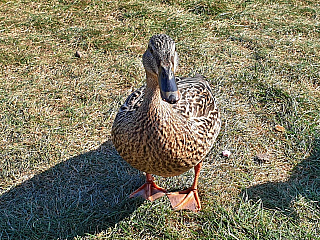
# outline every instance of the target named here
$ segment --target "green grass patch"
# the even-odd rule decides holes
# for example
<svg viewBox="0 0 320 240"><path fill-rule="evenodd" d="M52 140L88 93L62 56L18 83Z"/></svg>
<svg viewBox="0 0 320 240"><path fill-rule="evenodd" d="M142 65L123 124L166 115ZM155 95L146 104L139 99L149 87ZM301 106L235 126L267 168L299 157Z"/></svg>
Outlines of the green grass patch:
<svg viewBox="0 0 320 240"><path fill-rule="evenodd" d="M297 0L243 1L178 0L162 1L30 1L0 1L0 239L320 239L319 180L320 86L319 4L316 0L304 1ZM214 147L205 160L200 177L199 190L204 209L198 215L187 211L173 212L167 199L163 198L151 203L137 199L129 199L128 195L144 181L143 175L126 164L117 154L110 141L110 132L113 120L120 105L131 91L144 84L145 74L140 60L150 37L157 33L168 33L176 42L180 60L179 76L191 76L197 73L205 75L210 82L222 114L222 130ZM171 190L184 189L192 184L193 170L173 178L156 177L157 184ZM268 154L268 161L255 161L256 154ZM233 154L228 158L221 157L221 152L227 148ZM283 131L276 131L276 125L282 125ZM80 58L75 57L76 50L82 54Z"/></svg>

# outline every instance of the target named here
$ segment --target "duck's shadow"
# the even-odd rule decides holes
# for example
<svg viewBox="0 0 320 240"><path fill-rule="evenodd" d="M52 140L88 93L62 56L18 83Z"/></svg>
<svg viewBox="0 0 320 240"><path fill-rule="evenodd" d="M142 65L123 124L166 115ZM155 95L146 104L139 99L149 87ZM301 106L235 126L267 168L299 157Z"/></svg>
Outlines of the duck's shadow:
<svg viewBox="0 0 320 240"><path fill-rule="evenodd" d="M307 158L295 166L288 181L280 182L269 182L251 187L244 190L242 194L245 198L255 200L261 200L264 207L271 209L279 210L284 213L290 215L294 218L298 217L294 206L295 202L302 198L303 198L317 208L320 208L320 139L316 139L311 156Z"/></svg>
<svg viewBox="0 0 320 240"><path fill-rule="evenodd" d="M111 142L107 141L96 150L91 151L69 159L44 172L33 177L0 196L0 239L69 239L85 233L93 234L112 226L133 212L143 201L128 199L128 195L143 182L143 176L138 171L133 169L124 161L119 156L116 152Z"/></svg>

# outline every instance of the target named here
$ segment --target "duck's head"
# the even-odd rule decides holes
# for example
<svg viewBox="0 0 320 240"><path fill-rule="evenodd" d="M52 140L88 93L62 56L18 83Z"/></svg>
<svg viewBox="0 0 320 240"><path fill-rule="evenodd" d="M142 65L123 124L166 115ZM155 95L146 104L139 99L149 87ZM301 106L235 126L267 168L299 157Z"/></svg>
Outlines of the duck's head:
<svg viewBox="0 0 320 240"><path fill-rule="evenodd" d="M175 42L168 36L164 34L153 35L149 41L148 47L143 56L143 64L148 76L147 84L152 85L158 85L160 89L162 99L167 102L172 104L177 102L180 98L180 94L176 84L175 75L174 75L178 65L178 56L175 47Z"/></svg>

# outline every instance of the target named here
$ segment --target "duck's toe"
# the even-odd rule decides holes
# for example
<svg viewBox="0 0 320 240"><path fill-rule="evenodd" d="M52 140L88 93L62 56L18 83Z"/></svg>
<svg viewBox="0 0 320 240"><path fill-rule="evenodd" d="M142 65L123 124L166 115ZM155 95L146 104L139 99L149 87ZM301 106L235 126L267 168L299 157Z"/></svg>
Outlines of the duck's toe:
<svg viewBox="0 0 320 240"><path fill-rule="evenodd" d="M134 192L130 194L130 198L139 197L139 196L147 200L153 201L161 197L166 194L167 191L165 189L158 186L154 183L153 178L151 175L152 174L147 174L146 177L146 183L144 184L135 191Z"/></svg>
<svg viewBox="0 0 320 240"><path fill-rule="evenodd" d="M179 210L186 209L196 212L200 211L201 207L201 205L197 190L198 189L193 189L191 188L184 191L170 193L166 193L171 203L172 208L175 210Z"/></svg>

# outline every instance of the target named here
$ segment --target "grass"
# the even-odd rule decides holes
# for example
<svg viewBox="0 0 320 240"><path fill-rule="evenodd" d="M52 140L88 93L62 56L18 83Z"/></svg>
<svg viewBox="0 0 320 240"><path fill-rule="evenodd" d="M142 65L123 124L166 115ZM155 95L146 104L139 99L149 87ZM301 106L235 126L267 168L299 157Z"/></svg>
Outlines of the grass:
<svg viewBox="0 0 320 240"><path fill-rule="evenodd" d="M320 239L320 106L320 46L319 3L315 0L232 1L188 0L146 1L91 1L87 0L71 1L4 1L0 2L0 224L0 239L306 239ZM179 76L186 76L198 73L205 75L211 83L222 113L223 125L216 144L206 159L201 173L199 187L203 210L197 214L185 211L173 212L166 197L151 203L139 199L129 200L128 195L144 181L142 174L125 163L117 154L110 141L110 130L117 110L128 94L145 82L141 59L149 38L156 33L167 33L176 41L180 59ZM158 184L171 190L185 188L192 183L193 170L182 175L168 179L156 177ZM254 160L256 154L267 153L270 160L260 163ZM233 154L228 158L222 157L220 153L227 148ZM285 131L276 131L275 125L283 126ZM81 58L74 57L77 50L81 53Z"/></svg>

